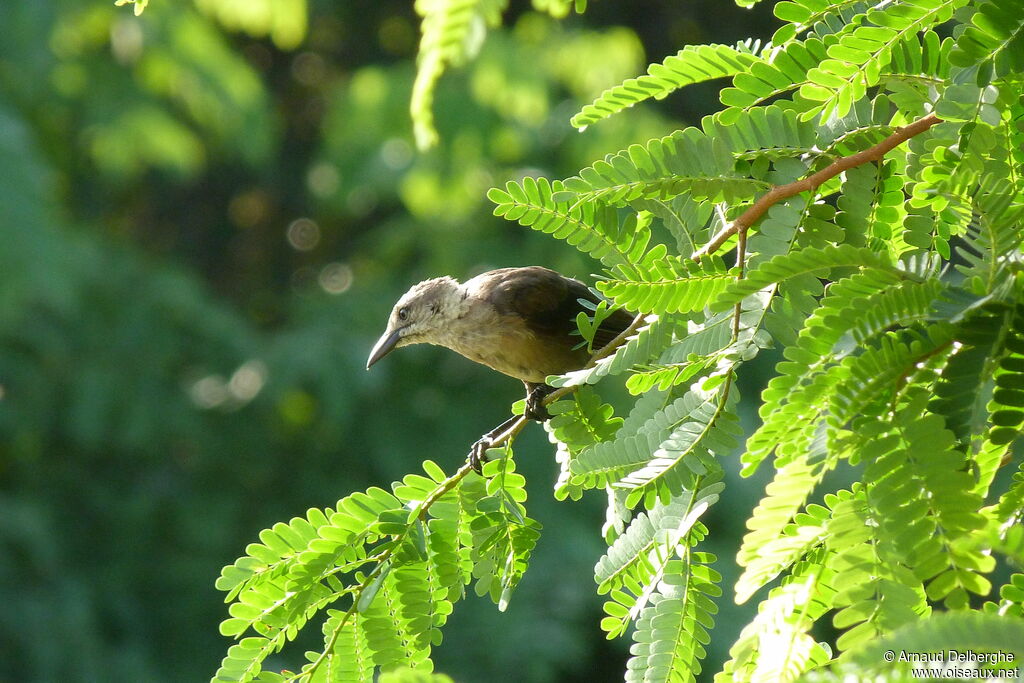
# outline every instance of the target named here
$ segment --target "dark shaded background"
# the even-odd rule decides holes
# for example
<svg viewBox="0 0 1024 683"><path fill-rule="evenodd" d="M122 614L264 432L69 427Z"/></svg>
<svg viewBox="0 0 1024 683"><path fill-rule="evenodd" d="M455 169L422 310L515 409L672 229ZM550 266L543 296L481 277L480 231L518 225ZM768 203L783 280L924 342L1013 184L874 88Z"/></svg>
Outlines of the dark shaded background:
<svg viewBox="0 0 1024 683"><path fill-rule="evenodd" d="M504 417L522 386L443 350L421 347L401 351L367 374L364 359L395 298L413 281L444 273L465 277L493 267L539 263L585 279L599 267L567 245L491 216L486 189L529 172L564 178L607 152L689 125L716 108L714 88L694 88L575 133L567 119L595 95L688 44L770 36L770 7L747 12L715 0L679 2L594 2L586 15L557 23L517 1L471 65L442 78L436 108L442 146L422 156L413 148L407 111L419 34L411 0L365 3L313 0L280 0L153 1L141 19L105 0L0 3L0 506L0 681L200 681L211 677L229 644L216 630L227 611L212 583L262 528L371 485L386 485L431 458L453 471L477 436ZM532 566L506 614L482 598L459 602L435 657L437 668L462 681L620 681L628 643L603 640L591 569L602 552L603 495L572 504L553 501L553 451L535 426L518 445L519 469L529 477L531 514L546 526ZM748 615L729 600L735 548L763 482L740 482L730 473L730 489L708 518L726 590L706 669L713 674ZM297 666L303 643L268 664ZM741 387L752 397L760 380L746 377Z"/></svg>

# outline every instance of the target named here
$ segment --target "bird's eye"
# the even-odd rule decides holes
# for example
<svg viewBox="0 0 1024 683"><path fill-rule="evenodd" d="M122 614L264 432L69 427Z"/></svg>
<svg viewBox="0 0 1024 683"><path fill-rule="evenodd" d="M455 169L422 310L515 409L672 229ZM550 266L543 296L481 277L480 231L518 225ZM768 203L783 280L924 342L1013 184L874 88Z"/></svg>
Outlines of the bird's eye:
<svg viewBox="0 0 1024 683"><path fill-rule="evenodd" d="M398 310L398 316L401 321L406 321L408 318L408 308L403 307Z"/></svg>

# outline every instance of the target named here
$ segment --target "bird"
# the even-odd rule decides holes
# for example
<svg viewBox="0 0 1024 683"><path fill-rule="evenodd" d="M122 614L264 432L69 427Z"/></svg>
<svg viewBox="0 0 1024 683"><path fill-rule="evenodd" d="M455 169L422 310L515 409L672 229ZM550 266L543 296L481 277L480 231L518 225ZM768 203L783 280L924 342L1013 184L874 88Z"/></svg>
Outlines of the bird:
<svg viewBox="0 0 1024 683"><path fill-rule="evenodd" d="M471 360L522 381L527 391L525 416L541 422L549 417L542 400L553 389L544 382L548 376L562 374L583 368L591 356L577 333L577 313L590 311L583 302L595 305L603 300L582 282L541 266L525 266L487 271L462 283L448 275L425 280L411 287L394 305L385 330L370 352L367 363L367 370L397 348L422 343L446 347ZM613 308L595 331L593 346L600 349L632 325L633 316L622 309Z"/></svg>

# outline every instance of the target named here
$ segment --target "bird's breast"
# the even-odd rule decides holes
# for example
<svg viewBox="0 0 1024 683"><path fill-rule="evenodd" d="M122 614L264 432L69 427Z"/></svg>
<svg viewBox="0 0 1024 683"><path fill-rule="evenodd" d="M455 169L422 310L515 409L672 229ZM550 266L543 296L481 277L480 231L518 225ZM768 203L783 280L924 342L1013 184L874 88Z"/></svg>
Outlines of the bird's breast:
<svg viewBox="0 0 1024 683"><path fill-rule="evenodd" d="M542 383L548 375L560 374L582 367L587 357L586 351L572 349L575 337L551 338L533 333L519 320L512 316L494 316L490 319L453 326L441 341L444 345L469 359L487 366L506 375L531 383Z"/></svg>

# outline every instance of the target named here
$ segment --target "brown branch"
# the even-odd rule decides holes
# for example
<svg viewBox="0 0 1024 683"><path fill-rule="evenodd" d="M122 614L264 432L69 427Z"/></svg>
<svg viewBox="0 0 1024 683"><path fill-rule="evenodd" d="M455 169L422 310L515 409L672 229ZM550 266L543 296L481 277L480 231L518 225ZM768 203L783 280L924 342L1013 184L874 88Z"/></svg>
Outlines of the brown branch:
<svg viewBox="0 0 1024 683"><path fill-rule="evenodd" d="M812 191L830 179L851 168L881 159L890 151L907 140L927 130L941 121L935 114L930 114L903 127L896 128L893 133L884 140L869 148L837 160L824 169L798 181L775 187L760 198L737 219L717 233L707 245L695 252L692 257L695 261L718 250L731 236L739 233L745 238L747 229L761 219L774 204L803 192ZM636 316L630 325L610 342L592 355L585 368L591 368L600 360L610 355L632 335L644 321L644 314ZM529 420L522 417L492 441L492 447L499 446L515 438ZM562 387L545 397L544 406L573 392L576 387ZM741 245L740 268L743 268L745 245Z"/></svg>
<svg viewBox="0 0 1024 683"><path fill-rule="evenodd" d="M847 170L871 162L881 160L888 152L909 139L922 133L942 121L933 112L903 127L897 127L891 135L875 145L859 152L839 159L820 171L800 180L784 185L777 186L757 199L754 204L735 220L715 234L707 244L692 255L693 260L698 261L704 256L716 252L729 238L738 233L744 233L765 215L771 206L803 192L813 191L827 181Z"/></svg>
<svg viewBox="0 0 1024 683"><path fill-rule="evenodd" d="M837 160L824 169L798 181L775 187L760 198L737 219L717 233L707 245L693 254L692 259L699 260L702 256L716 252L733 235L739 233L741 237L739 264L742 271L745 255L745 236L748 228L760 220L774 204L803 192L814 190L830 179L851 168L881 159L890 151L907 140L927 130L941 121L935 114L930 114L903 127L896 128L893 133L884 140L869 148ZM636 316L630 325L610 342L592 355L585 368L591 368L600 360L610 355L628 339L642 324L645 316L641 314ZM490 446L496 447L513 440L529 421L524 417L519 417L506 431L494 438ZM576 387L561 387L544 398L544 406L573 392ZM467 464L453 478L460 479L471 471ZM738 328L738 310L734 327Z"/></svg>

